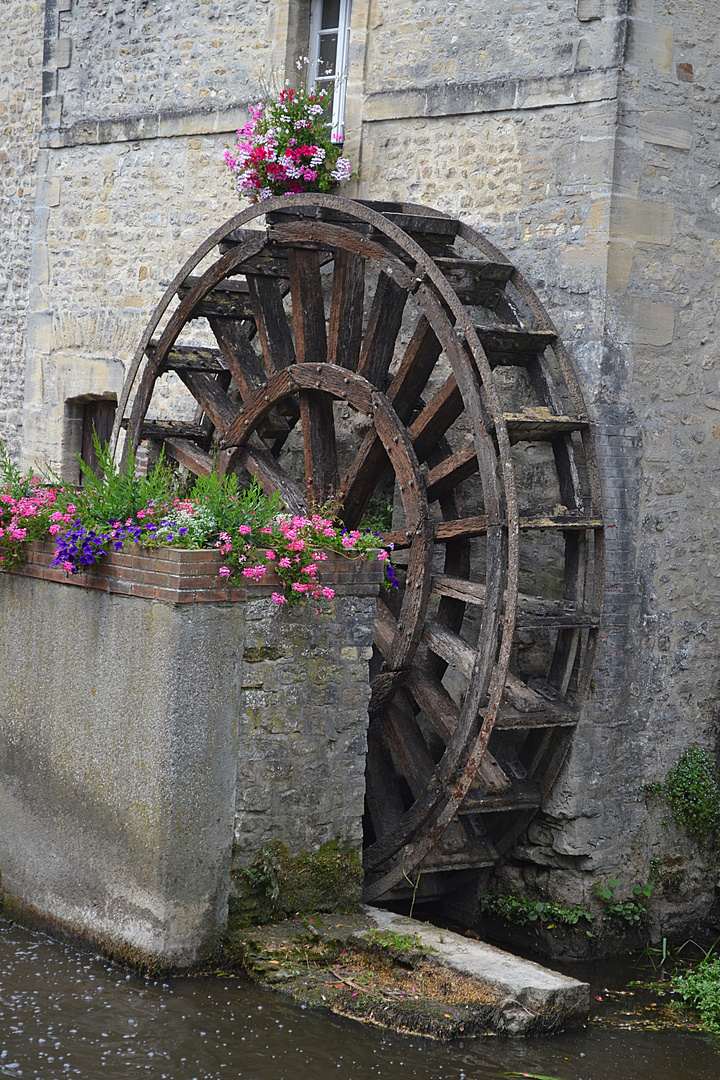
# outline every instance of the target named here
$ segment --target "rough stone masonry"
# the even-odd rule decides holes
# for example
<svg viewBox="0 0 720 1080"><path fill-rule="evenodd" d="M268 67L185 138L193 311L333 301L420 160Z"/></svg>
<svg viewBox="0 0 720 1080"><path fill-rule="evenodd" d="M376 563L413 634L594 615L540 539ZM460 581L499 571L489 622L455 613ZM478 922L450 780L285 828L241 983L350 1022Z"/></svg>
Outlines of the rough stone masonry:
<svg viewBox="0 0 720 1080"><path fill-rule="evenodd" d="M541 294L573 355L599 440L609 551L604 631L593 694L557 787L519 847L509 874L522 887L577 901L600 879L620 874L625 888L648 879L651 864L662 867L653 900L657 926L668 932L708 915L716 882L704 859L636 795L641 784L660 778L689 743L716 749L720 596L720 361L716 323L720 253L718 142L720 11L714 4L677 0L353 0L345 144L361 171L356 195L426 202L464 218L505 249ZM4 244L0 280L0 436L27 462L67 463L75 450L72 403L116 394L150 309L183 258L236 207L221 166L221 148L266 78L294 73L293 60L306 49L308 0L235 0L223 5L178 0L171 9L142 0L101 4L96 0L11 0L0 5L0 211Z"/></svg>

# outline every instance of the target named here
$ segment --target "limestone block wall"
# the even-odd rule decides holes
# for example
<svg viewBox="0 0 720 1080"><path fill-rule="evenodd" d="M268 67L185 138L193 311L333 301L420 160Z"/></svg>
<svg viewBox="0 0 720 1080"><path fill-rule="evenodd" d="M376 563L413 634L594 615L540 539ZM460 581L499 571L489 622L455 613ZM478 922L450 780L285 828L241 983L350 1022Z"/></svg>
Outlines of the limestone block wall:
<svg viewBox="0 0 720 1080"><path fill-rule="evenodd" d="M679 931L706 916L715 894L716 877L707 857L674 828L661 828L662 810L636 797L640 785L661 778L690 743L717 751L720 602L718 551L720 510L718 396L720 353L716 320L720 290L718 275L718 73L713 59L720 44L720 14L712 5L638 2L631 5L624 68L619 85L619 116L608 249L606 323L597 409L604 427L603 460L608 521L608 586L604 642L595 679L597 689L572 748L568 766L546 808L546 829L539 823L523 854L537 866L554 866L556 887L574 866L597 876L623 868L626 885L647 879L651 862L660 867L654 903L656 932Z"/></svg>
<svg viewBox="0 0 720 1080"><path fill-rule="evenodd" d="M24 364L32 254L33 209L41 115L41 82L43 55L43 5L40 1L13 0L0 6L0 248L2 255L0 262L0 438L15 456L20 451L24 385Z"/></svg>
<svg viewBox="0 0 720 1080"><path fill-rule="evenodd" d="M323 577L337 589L334 610L317 616L307 609L281 610L269 597L276 582L237 590L219 586L219 553L172 549L111 554L93 573L69 578L51 566L52 544L36 544L27 566L0 577L0 905L7 913L96 944L110 954L132 962L172 968L190 966L213 951L226 924L232 860L246 866L270 840L283 840L294 854L336 839L359 848L363 810L369 668L376 595L383 569L378 562L332 561Z"/></svg>

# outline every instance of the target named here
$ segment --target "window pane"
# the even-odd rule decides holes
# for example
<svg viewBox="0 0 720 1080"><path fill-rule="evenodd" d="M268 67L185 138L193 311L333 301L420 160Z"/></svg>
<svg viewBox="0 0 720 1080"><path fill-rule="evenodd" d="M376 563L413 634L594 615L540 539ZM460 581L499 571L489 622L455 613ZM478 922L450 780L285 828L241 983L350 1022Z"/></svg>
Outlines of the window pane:
<svg viewBox="0 0 720 1080"><path fill-rule="evenodd" d="M329 76L336 74L336 62L337 52L338 36L335 32L334 34L321 35L319 45L318 75Z"/></svg>
<svg viewBox="0 0 720 1080"><path fill-rule="evenodd" d="M321 29L337 28L339 24L340 0L324 0L322 7L321 25Z"/></svg>

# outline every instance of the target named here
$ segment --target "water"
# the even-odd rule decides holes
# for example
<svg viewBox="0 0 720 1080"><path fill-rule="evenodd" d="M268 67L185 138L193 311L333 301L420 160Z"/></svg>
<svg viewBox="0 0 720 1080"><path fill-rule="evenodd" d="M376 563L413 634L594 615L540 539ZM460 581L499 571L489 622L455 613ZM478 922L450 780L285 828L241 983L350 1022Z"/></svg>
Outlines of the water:
<svg viewBox="0 0 720 1080"><path fill-rule="evenodd" d="M495 1038L439 1044L423 1039L403 1037L291 1003L280 995L264 992L243 981L228 978L157 981L141 979L100 958L0 921L0 1077L30 1077L48 1080L143 1077L149 1080L329 1080L336 1077L345 1080L495 1080L512 1072L528 1072L569 1080L715 1080L720 1076L720 1039L692 1032L605 1030L601 1024L554 1037L526 1041ZM593 998L593 1007L607 1016L623 1008L623 1002L596 1001L608 979L605 971Z"/></svg>

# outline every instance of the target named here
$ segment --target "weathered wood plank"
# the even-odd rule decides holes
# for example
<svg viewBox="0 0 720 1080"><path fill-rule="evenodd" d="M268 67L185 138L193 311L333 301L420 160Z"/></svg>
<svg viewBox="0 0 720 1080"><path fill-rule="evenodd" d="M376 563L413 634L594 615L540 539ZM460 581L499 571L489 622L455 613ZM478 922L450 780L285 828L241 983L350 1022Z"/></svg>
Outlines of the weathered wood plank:
<svg viewBox="0 0 720 1080"><path fill-rule="evenodd" d="M250 276L248 280L249 297L264 358L267 374L289 366L295 362L295 350L287 317L285 311L280 283L272 278Z"/></svg>
<svg viewBox="0 0 720 1080"><path fill-rule="evenodd" d="M366 764L366 799L374 830L377 838L384 836L397 826L404 813L404 805L392 763L383 744L379 723L371 722L368 731L368 746Z"/></svg>
<svg viewBox="0 0 720 1080"><path fill-rule="evenodd" d="M236 279L226 279L219 283L201 300L195 304L189 316L190 320L201 317L218 316L235 319L240 321L252 319L253 314L246 282ZM202 279L190 276L178 289L178 295L181 300L186 299Z"/></svg>
<svg viewBox="0 0 720 1080"><path fill-rule="evenodd" d="M477 651L459 636L433 619L427 619L422 637L423 642L469 679L472 675ZM549 703L517 677L508 672L503 697L516 711L525 712L550 708Z"/></svg>
<svg viewBox="0 0 720 1080"><path fill-rule="evenodd" d="M391 363L407 297L407 291L385 272L380 272L358 363L358 373L384 392L388 381L388 371Z"/></svg>
<svg viewBox="0 0 720 1080"><path fill-rule="evenodd" d="M520 628L551 628L594 627L600 624L599 615L578 611L575 602L560 600L547 600L518 593L518 614L515 625ZM432 590L438 595L452 597L481 607L485 600L485 584L445 575L434 575Z"/></svg>
<svg viewBox="0 0 720 1080"><path fill-rule="evenodd" d="M213 470L213 460L210 454L200 449L193 441L176 438L168 438L163 441L167 454L197 476L210 476Z"/></svg>
<svg viewBox="0 0 720 1080"><path fill-rule="evenodd" d="M432 779L435 769L434 762L417 724L395 704L390 704L381 717L381 728L384 740L407 782L414 797L418 799Z"/></svg>
<svg viewBox="0 0 720 1080"><path fill-rule="evenodd" d="M178 372L180 378L215 426L221 433L225 433L237 415L237 408L219 384L214 376L207 373L188 370L183 370Z"/></svg>
<svg viewBox="0 0 720 1080"><path fill-rule="evenodd" d="M296 357L298 364L310 363L325 364L327 353L327 339L319 257L315 251L292 248L289 253L289 261ZM306 484L314 502L321 503L339 487L339 482L332 399L320 391L301 391L299 400L303 434L305 475Z"/></svg>
<svg viewBox="0 0 720 1080"><path fill-rule="evenodd" d="M494 325L475 328L491 367L516 365L524 366L546 348L558 339L554 331L532 331L524 328L505 325Z"/></svg>
<svg viewBox="0 0 720 1080"><path fill-rule="evenodd" d="M504 287L513 273L513 266L508 263L440 256L434 259L435 263L445 276L463 304L476 305L493 308L501 294Z"/></svg>
<svg viewBox="0 0 720 1080"><path fill-rule="evenodd" d="M429 471L426 477L428 500L432 502L451 490L458 484L477 472L477 456L475 447L472 443L445 458Z"/></svg>
<svg viewBox="0 0 720 1080"><path fill-rule="evenodd" d="M407 689L442 738L447 744L454 732L460 716L459 708L440 681L432 672L416 663L411 667L406 684ZM510 781L492 754L488 750L482 758L475 780L488 792L501 792L509 789Z"/></svg>
<svg viewBox="0 0 720 1080"><path fill-rule="evenodd" d="M409 432L417 456L420 461L425 460L441 438L463 411L463 399L454 377L450 376L438 390L433 397L410 427Z"/></svg>
<svg viewBox="0 0 720 1080"><path fill-rule="evenodd" d="M227 365L218 350L193 346L175 346L168 354L164 367L169 371L177 371L185 369L215 373L227 370ZM148 355L153 356L155 344L153 341L148 347L147 351Z"/></svg>
<svg viewBox="0 0 720 1080"><path fill-rule="evenodd" d="M331 305L328 326L328 339L327 356L328 362L340 365L353 371L357 370L361 350L365 279L365 261L360 257L344 250L338 250L335 257Z"/></svg>
<svg viewBox="0 0 720 1080"><path fill-rule="evenodd" d="M244 401L267 377L261 360L253 348L241 323L231 319L210 316L209 321L211 329L216 339L225 363L233 378Z"/></svg>

